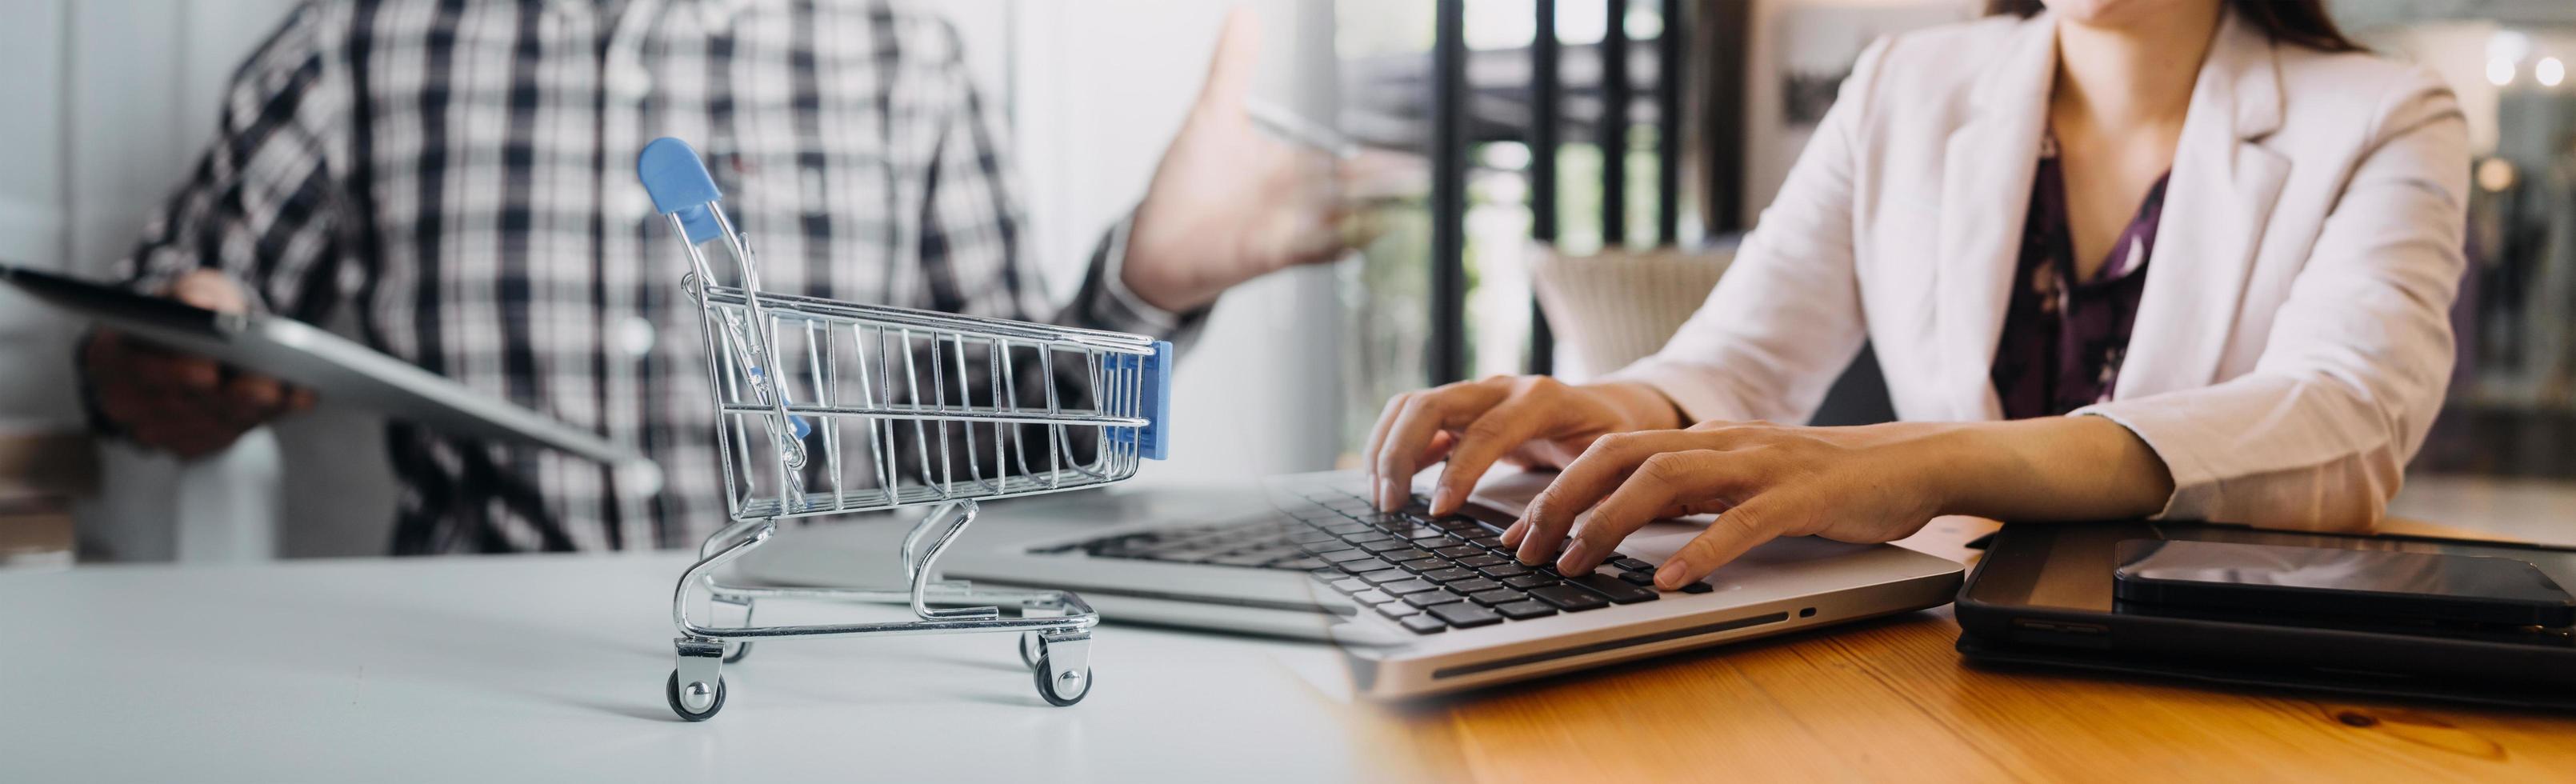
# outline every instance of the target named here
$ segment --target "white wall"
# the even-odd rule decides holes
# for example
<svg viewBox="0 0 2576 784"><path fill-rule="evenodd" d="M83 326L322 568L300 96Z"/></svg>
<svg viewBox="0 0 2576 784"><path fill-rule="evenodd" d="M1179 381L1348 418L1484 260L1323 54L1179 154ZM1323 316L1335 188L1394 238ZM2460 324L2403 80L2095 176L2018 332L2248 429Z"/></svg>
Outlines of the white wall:
<svg viewBox="0 0 2576 784"><path fill-rule="evenodd" d="M0 158L0 261L60 270L64 255L67 214L63 207L64 172L52 152L60 148L63 126L62 47L56 44L64 27L67 10L59 0L0 0L0 55L0 73L19 74L22 78L0 79L0 105L12 108L0 114L0 138L13 153ZM67 367L62 328L52 319L41 316L39 306L13 291L0 291L0 367L30 370ZM41 383L37 372L0 373L0 420L31 420L58 425L75 420L71 397L52 384Z"/></svg>
<svg viewBox="0 0 2576 784"><path fill-rule="evenodd" d="M237 64L282 18L294 0L0 0L0 64L23 78L0 80L0 98L22 111L0 113L0 146L20 152L0 162L0 257L65 261L68 269L97 276L132 243L147 212L177 184L212 134L217 96ZM1033 219L1034 248L1060 293L1069 293L1101 231L1139 200L1159 154L1195 94L1225 5L1197 0L947 0L931 4L958 24L980 83L1011 111ZM377 419L326 405L324 410L247 438L231 455L185 468L129 449L108 450L106 500L85 513L85 530L105 533L127 557L221 560L289 555L358 555L382 552L392 507ZM1185 357L1175 391L1176 461L1149 466L1143 482L1243 478L1328 465L1339 429L1338 312L1329 270L1311 268L1263 280L1227 296L1198 346ZM16 300L0 299L0 417L74 421L67 350L75 328ZM1268 34L1256 91L1322 118L1334 106L1330 0L1258 0ZM295 477L282 494L279 476Z"/></svg>

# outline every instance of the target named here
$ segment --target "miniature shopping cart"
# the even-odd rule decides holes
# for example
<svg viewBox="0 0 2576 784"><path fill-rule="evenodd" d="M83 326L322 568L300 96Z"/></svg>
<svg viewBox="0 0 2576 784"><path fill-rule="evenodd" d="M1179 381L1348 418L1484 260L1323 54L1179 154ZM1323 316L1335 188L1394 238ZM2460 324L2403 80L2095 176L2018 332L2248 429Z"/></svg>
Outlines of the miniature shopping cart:
<svg viewBox="0 0 2576 784"><path fill-rule="evenodd" d="M694 149L669 137L649 144L638 158L639 176L657 208L684 239L691 267L681 287L700 308L730 524L710 536L674 591L676 666L665 688L671 709L692 722L714 716L727 699L721 666L742 659L755 640L822 636L1014 633L1040 696L1056 706L1072 705L1090 691L1089 639L1099 617L1075 593L1046 590L985 590L937 577L938 556L976 516L978 501L1106 485L1133 476L1142 458L1163 458L1171 346L1139 336L791 296L762 291L753 252L719 208L720 193ZM715 570L767 542L782 519L872 512L933 505L902 542L903 585L869 589L744 587L718 583ZM908 604L913 617L894 621L821 625L752 625L755 600L786 597ZM698 596L740 619L736 625L702 625L689 614ZM710 242L732 256L737 281L725 286L708 262Z"/></svg>

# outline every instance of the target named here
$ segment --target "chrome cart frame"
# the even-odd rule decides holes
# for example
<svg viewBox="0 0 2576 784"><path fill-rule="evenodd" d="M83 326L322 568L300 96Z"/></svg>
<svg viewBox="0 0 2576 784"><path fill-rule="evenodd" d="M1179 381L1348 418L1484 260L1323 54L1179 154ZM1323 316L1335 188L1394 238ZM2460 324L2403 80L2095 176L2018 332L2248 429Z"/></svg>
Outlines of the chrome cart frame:
<svg viewBox="0 0 2576 784"><path fill-rule="evenodd" d="M764 293L755 256L719 207L721 195L694 149L667 137L649 144L638 158L638 176L686 248L690 265L681 287L699 308L717 419L721 469L731 523L709 537L673 592L676 662L665 695L675 713L694 722L712 717L727 699L722 665L742 660L755 640L821 636L1015 633L1039 694L1054 705L1072 705L1091 690L1090 637L1099 617L1077 594L1053 590L991 590L937 578L936 560L976 515L978 501L1106 485L1133 476L1142 459L1162 459L1171 346L1141 336ZM719 568L768 542L782 519L881 511L912 506L936 506L909 530L901 549L903 584L871 588L770 588L726 585L713 578ZM755 602L774 597L908 604L913 618L865 623L763 626L751 623ZM733 260L739 285L720 285L708 259L707 244L720 246ZM699 595L741 619L730 624L692 618L691 606ZM969 368L985 371L980 386Z"/></svg>

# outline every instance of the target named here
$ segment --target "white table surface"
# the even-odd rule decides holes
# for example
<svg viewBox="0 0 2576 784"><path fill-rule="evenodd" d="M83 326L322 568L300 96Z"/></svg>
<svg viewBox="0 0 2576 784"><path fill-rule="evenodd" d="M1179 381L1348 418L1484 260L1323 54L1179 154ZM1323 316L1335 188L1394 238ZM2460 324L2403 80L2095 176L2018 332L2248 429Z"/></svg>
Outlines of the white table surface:
<svg viewBox="0 0 2576 784"><path fill-rule="evenodd" d="M681 554L310 561L226 567L105 566L46 573L0 572L0 659L9 709L0 713L0 781L600 781L747 780L1098 782L1149 781L1336 781L1394 777L1375 765L1346 704L1313 684L1325 647L1104 625L1093 648L1097 689L1070 709L1043 704L1008 635L764 641L745 662L727 666L728 704L707 723L681 723L666 706L662 685L673 664L668 596L685 560ZM764 623L848 608L813 604L794 610L762 604Z"/></svg>

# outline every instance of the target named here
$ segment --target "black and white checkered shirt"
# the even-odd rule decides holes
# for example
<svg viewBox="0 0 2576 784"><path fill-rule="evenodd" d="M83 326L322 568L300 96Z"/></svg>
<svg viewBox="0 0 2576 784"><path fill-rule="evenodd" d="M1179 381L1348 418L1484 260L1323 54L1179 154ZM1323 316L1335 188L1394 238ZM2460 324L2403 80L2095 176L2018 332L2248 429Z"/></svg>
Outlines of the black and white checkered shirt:
<svg viewBox="0 0 2576 784"><path fill-rule="evenodd" d="M239 72L224 104L219 138L126 263L135 285L155 289L187 270L217 267L245 283L260 308L315 323L350 305L367 343L426 369L645 451L669 477L658 495L620 487L605 467L562 453L449 439L412 425L390 427L391 460L404 486L393 550L405 554L684 546L724 523L709 393L694 311L678 288L685 256L637 182L632 163L645 142L667 135L692 141L708 158L737 224L761 252L768 291L1170 336L1198 321L1146 307L1119 284L1113 230L1069 307L1050 307L1028 256L1009 169L949 27L931 15L873 0L320 0L300 8Z"/></svg>

